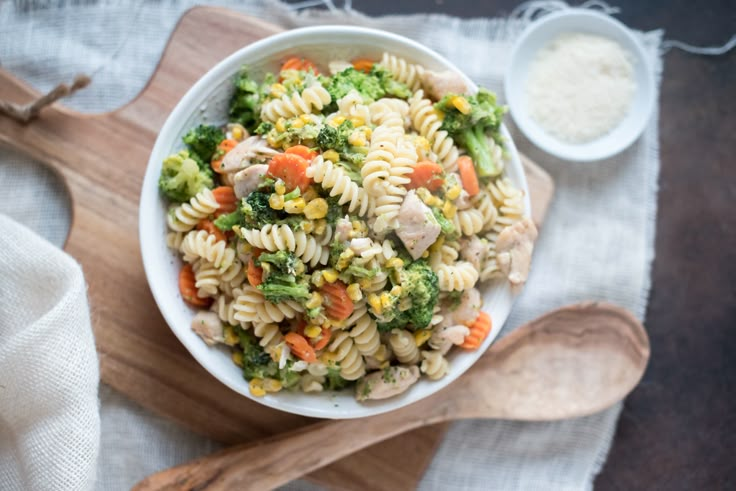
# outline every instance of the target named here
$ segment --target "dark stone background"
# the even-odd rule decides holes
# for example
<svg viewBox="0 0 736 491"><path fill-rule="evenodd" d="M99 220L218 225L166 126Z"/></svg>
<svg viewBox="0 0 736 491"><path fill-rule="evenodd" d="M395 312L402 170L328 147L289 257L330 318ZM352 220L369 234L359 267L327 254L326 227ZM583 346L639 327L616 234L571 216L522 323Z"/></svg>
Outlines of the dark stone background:
<svg viewBox="0 0 736 491"><path fill-rule="evenodd" d="M611 454L595 485L598 490L663 489L672 490L731 489L736 488L736 211L736 50L722 57L700 57L674 50L666 54L660 100L661 171L653 286L645 322L652 342L652 359L641 384L626 400ZM729 0L698 2L681 0L609 0L622 10L617 17L630 27L641 30L665 29L665 37L699 45L721 45L736 32L736 2ZM463 17L487 17L508 14L519 2L508 0L479 1L353 0L354 8L370 15L398 13L437 12Z"/></svg>

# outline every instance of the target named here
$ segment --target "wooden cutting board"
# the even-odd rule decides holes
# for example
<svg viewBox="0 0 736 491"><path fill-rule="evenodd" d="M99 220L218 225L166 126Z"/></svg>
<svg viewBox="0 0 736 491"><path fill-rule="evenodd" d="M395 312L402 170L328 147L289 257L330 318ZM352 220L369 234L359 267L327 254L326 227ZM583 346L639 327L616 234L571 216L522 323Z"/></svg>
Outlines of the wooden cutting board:
<svg viewBox="0 0 736 491"><path fill-rule="evenodd" d="M307 424L313 420L267 408L235 393L213 378L194 360L173 335L160 314L147 285L139 249L137 216L140 191L147 161L158 132L169 112L192 84L213 65L241 47L282 30L277 26L223 9L200 7L188 11L180 20L149 83L134 101L115 111L103 114L83 115L57 104L44 110L40 119L24 126L0 115L0 141L52 166L64 180L72 197L73 221L65 249L82 264L87 282L96 342L100 358L102 380L150 410L167 417L196 432L227 444L250 441ZM363 451L308 476L312 481L336 489L408 490L416 487L446 430L445 424L414 431ZM540 224L553 193L551 177L533 163L525 160L536 221ZM0 99L16 102L28 102L39 94L0 69ZM201 32L218 33L202 40Z"/></svg>

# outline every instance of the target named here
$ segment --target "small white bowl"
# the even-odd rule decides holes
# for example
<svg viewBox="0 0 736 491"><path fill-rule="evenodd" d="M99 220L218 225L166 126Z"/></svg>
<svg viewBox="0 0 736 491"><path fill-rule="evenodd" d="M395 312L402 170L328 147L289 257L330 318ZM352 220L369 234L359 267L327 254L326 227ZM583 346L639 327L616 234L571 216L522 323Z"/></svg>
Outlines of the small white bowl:
<svg viewBox="0 0 736 491"><path fill-rule="evenodd" d="M139 232L143 262L148 282L159 309L174 333L197 361L216 378L235 391L257 402L276 409L312 417L343 419L370 416L402 407L435 393L459 377L484 353L501 329L512 307L514 296L506 282L489 284L482 290L485 310L491 313L493 324L492 333L479 350L464 353L457 349L449 356L450 368L448 375L438 381L421 380L402 395L386 400L357 403L351 390L334 393L306 393L285 391L258 398L251 396L241 371L232 361L226 349L208 346L189 328L195 311L184 303L178 291L177 279L181 261L165 244L167 202L160 196L157 184L163 159L169 154L182 148L181 138L190 129L199 123L222 124L226 123L227 107L233 90L232 81L242 66L246 64L251 75L258 78L268 71L275 72L286 57L297 55L306 56L324 68L330 60L363 57L379 59L385 50L431 69L460 71L453 64L436 53L409 39L379 30L341 26L327 26L298 29L272 36L243 48L219 63L208 72L185 94L164 123L151 154L142 187L139 215ZM517 151L506 129L502 126L502 133L508 140L507 174L514 184L526 193L525 205L528 217L530 208L527 184ZM476 86L465 76L469 87L476 91Z"/></svg>
<svg viewBox="0 0 736 491"><path fill-rule="evenodd" d="M546 16L530 25L520 36L514 46L504 84L506 98L514 121L525 136L536 145L548 153L563 159L574 161L590 161L603 159L614 155L628 147L640 136L651 116L655 100L655 87L654 78L641 44L625 25L605 14L585 9L567 9ZM525 89L529 68L537 52L558 36L568 32L578 32L596 35L610 39L621 45L632 57L637 87L629 111L624 119L608 133L590 142L578 144L564 142L549 134L531 118L528 110Z"/></svg>

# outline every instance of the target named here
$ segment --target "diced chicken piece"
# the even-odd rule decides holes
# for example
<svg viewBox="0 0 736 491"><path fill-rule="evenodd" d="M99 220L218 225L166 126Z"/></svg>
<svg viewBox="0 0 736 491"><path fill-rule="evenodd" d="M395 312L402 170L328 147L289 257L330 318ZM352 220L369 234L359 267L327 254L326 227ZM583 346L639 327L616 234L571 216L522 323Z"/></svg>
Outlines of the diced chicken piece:
<svg viewBox="0 0 736 491"><path fill-rule="evenodd" d="M344 70L353 66L350 62L343 60L336 60L328 63L328 67L331 74L334 75L343 71Z"/></svg>
<svg viewBox="0 0 736 491"><path fill-rule="evenodd" d="M525 218L502 230L497 238L496 245L497 262L500 269L514 287L523 285L528 277L534 244L538 234L536 227L530 218Z"/></svg>
<svg viewBox="0 0 736 491"><path fill-rule="evenodd" d="M470 329L466 325L443 326L441 325L436 328L428 342L431 347L441 352L444 356L453 345L459 345L463 343L466 336L470 333Z"/></svg>
<svg viewBox="0 0 736 491"><path fill-rule="evenodd" d="M239 199L246 197L256 190L261 182L262 178L268 171L268 166L264 164L257 164L246 168L238 172L233 178L234 190L235 195Z"/></svg>
<svg viewBox="0 0 736 491"><path fill-rule="evenodd" d="M394 366L367 375L360 380L356 387L356 397L358 401L384 399L395 396L405 391L419 379L420 373L417 366L405 367L407 366Z"/></svg>
<svg viewBox="0 0 736 491"><path fill-rule="evenodd" d="M480 269L481 264L488 251L488 245L481 239L477 235L473 235L470 239L460 240L460 254L463 259L471 263L476 269Z"/></svg>
<svg viewBox="0 0 736 491"><path fill-rule="evenodd" d="M458 210L463 210L471 208L473 204L469 195L466 190L462 190L459 196L454 202Z"/></svg>
<svg viewBox="0 0 736 491"><path fill-rule="evenodd" d="M415 260L421 257L424 252L435 242L440 233L441 229L430 208L422 202L414 190L410 190L407 194L401 206L398 219L400 227L395 231L410 254Z"/></svg>
<svg viewBox="0 0 736 491"><path fill-rule="evenodd" d="M350 238L350 232L353 230L351 221L347 218L341 218L337 220L335 228L335 239L341 242L346 241Z"/></svg>
<svg viewBox="0 0 736 491"><path fill-rule="evenodd" d="M223 343L224 341L223 323L222 322L216 313L207 311L199 311L193 318L191 326L192 330L202 338L206 344L211 346L217 343Z"/></svg>
<svg viewBox="0 0 736 491"><path fill-rule="evenodd" d="M370 238L366 237L361 237L359 238L355 238L350 241L350 247L353 251L358 256L367 251L373 246L374 242Z"/></svg>
<svg viewBox="0 0 736 491"><path fill-rule="evenodd" d="M221 167L222 172L229 173L236 172L249 166L255 163L261 163L279 152L269 147L266 141L259 136L251 136L242 141L225 155Z"/></svg>
<svg viewBox="0 0 736 491"><path fill-rule="evenodd" d="M446 95L451 93L456 94L465 94L468 90L467 85L463 79L458 73L449 70L441 72L426 70L422 76L422 84L428 96L432 99L438 101Z"/></svg>
<svg viewBox="0 0 736 491"><path fill-rule="evenodd" d="M447 326L464 325L474 321L477 317L482 305L482 299L479 290L472 288L463 292L461 296L459 305L453 309L447 309L443 316L444 317L440 325Z"/></svg>

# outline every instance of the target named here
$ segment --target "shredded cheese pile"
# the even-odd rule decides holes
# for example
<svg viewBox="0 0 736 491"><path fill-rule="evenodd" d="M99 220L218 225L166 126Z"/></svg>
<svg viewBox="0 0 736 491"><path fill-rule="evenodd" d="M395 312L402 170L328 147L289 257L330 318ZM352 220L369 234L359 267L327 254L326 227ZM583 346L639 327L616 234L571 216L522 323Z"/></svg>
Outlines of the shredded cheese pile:
<svg viewBox="0 0 736 491"><path fill-rule="evenodd" d="M546 131L561 140L571 143L585 143L596 139L612 130L625 118L636 90L636 84L630 55L616 42L599 36L579 33L565 33L540 50L531 64L525 88L530 116Z"/></svg>

